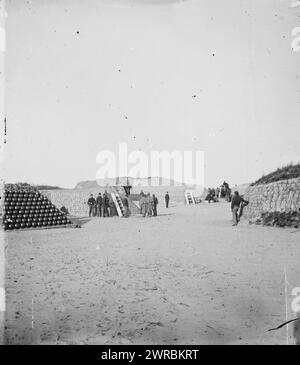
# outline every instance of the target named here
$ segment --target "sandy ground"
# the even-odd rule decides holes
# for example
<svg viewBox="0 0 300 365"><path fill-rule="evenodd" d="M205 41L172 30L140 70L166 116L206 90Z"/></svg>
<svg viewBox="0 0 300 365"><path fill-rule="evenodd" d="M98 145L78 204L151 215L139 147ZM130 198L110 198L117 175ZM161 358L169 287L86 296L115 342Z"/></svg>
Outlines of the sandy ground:
<svg viewBox="0 0 300 365"><path fill-rule="evenodd" d="M295 230L250 226L244 223L235 228L231 226L229 205L225 203L211 204L204 203L196 206L171 206L168 210L159 206L160 216L154 218L132 217L128 219L115 217L103 219L93 218L85 223L81 229L58 229L10 232L6 234L6 284L7 304L5 331L7 344L234 344L280 344L293 343L292 326L271 332L267 330L295 317L291 307L293 287L300 286L300 232Z"/></svg>

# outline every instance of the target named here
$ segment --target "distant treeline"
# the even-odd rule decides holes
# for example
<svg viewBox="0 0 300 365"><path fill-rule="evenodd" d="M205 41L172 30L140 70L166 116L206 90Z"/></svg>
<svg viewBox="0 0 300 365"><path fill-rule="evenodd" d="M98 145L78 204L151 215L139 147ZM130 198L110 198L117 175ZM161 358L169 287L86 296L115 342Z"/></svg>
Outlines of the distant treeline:
<svg viewBox="0 0 300 365"><path fill-rule="evenodd" d="M47 185L33 185L26 183L21 182L17 183L13 183L15 184L10 183L6 183L5 185L5 189L10 190L52 190L61 189L60 187Z"/></svg>
<svg viewBox="0 0 300 365"><path fill-rule="evenodd" d="M257 185L266 184L274 182L281 180L286 180L300 177L300 165L299 163L297 164L290 164L281 168L279 168L275 171L264 176L253 183L252 182L251 186Z"/></svg>

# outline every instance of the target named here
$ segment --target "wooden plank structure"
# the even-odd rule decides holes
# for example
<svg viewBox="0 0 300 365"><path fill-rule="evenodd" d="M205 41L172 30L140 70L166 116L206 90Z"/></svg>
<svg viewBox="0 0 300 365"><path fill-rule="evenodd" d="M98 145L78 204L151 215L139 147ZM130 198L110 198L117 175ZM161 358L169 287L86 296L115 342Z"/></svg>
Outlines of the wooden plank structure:
<svg viewBox="0 0 300 365"><path fill-rule="evenodd" d="M185 193L185 197L187 205L191 205L195 204L195 199L193 195L193 193L186 191Z"/></svg>
<svg viewBox="0 0 300 365"><path fill-rule="evenodd" d="M115 205L115 206L117 210L118 216L123 217L124 215L124 206L120 196L118 193L115 193L111 192L111 196Z"/></svg>

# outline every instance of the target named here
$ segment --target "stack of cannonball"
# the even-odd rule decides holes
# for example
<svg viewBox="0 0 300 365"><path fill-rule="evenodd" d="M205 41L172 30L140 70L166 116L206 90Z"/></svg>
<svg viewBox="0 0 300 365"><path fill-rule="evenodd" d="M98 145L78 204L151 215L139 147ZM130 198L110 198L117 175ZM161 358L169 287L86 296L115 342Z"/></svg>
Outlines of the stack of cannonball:
<svg viewBox="0 0 300 365"><path fill-rule="evenodd" d="M55 226L62 225L66 225L71 223L67 216L54 206L48 199L48 198L36 191L26 190L13 190L9 191L5 191L3 223L4 229L7 230L31 228Z"/></svg>

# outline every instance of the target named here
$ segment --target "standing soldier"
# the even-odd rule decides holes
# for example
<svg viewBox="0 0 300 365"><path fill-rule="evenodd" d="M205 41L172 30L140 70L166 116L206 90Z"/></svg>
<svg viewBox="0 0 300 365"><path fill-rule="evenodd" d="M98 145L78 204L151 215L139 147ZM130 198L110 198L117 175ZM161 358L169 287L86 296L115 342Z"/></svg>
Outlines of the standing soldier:
<svg viewBox="0 0 300 365"><path fill-rule="evenodd" d="M238 213L238 220L239 222L243 214L244 207L248 205L249 203L248 201L244 200L240 203L240 205Z"/></svg>
<svg viewBox="0 0 300 365"><path fill-rule="evenodd" d="M239 191L235 191L231 201L231 207L233 223L232 225L235 226L238 224L239 220L239 214L238 214L241 204L243 204L247 205L249 203L241 197L238 192Z"/></svg>
<svg viewBox="0 0 300 365"><path fill-rule="evenodd" d="M97 216L100 217L102 216L102 197L100 192L97 197L96 202Z"/></svg>
<svg viewBox="0 0 300 365"><path fill-rule="evenodd" d="M152 198L150 194L151 193L147 193L146 200L146 204L147 216L152 216Z"/></svg>
<svg viewBox="0 0 300 365"><path fill-rule="evenodd" d="M112 216L117 214L117 210L116 209L115 204L111 195L108 198L108 214L109 212L108 216L111 217L112 217Z"/></svg>
<svg viewBox="0 0 300 365"><path fill-rule="evenodd" d="M156 196L155 195L154 193L153 195L153 216L157 216L157 210L158 200Z"/></svg>
<svg viewBox="0 0 300 365"><path fill-rule="evenodd" d="M94 216L95 202L96 204L95 197L94 199L93 194L90 194L90 198L89 198L87 203L89 207L89 214L90 218L92 216Z"/></svg>
<svg viewBox="0 0 300 365"><path fill-rule="evenodd" d="M224 185L221 185L220 192L220 198L224 198L225 196L225 190Z"/></svg>
<svg viewBox="0 0 300 365"><path fill-rule="evenodd" d="M168 191L165 196L166 209L167 207L168 209L170 197Z"/></svg>
<svg viewBox="0 0 300 365"><path fill-rule="evenodd" d="M150 203L149 206L150 215L153 216L154 214L153 207L154 209L154 202L153 195L152 197L150 193L149 196Z"/></svg>
<svg viewBox="0 0 300 365"><path fill-rule="evenodd" d="M102 201L103 211L103 217L107 217L109 213L108 214L109 199L109 197L108 199L106 192L105 194L104 192Z"/></svg>
<svg viewBox="0 0 300 365"><path fill-rule="evenodd" d="M124 212L124 217L129 217L130 213L129 206L129 202L127 196L125 196L123 200Z"/></svg>
<svg viewBox="0 0 300 365"><path fill-rule="evenodd" d="M146 215L146 199L145 194L141 192L141 198L139 202L140 206L140 211L144 218Z"/></svg>

